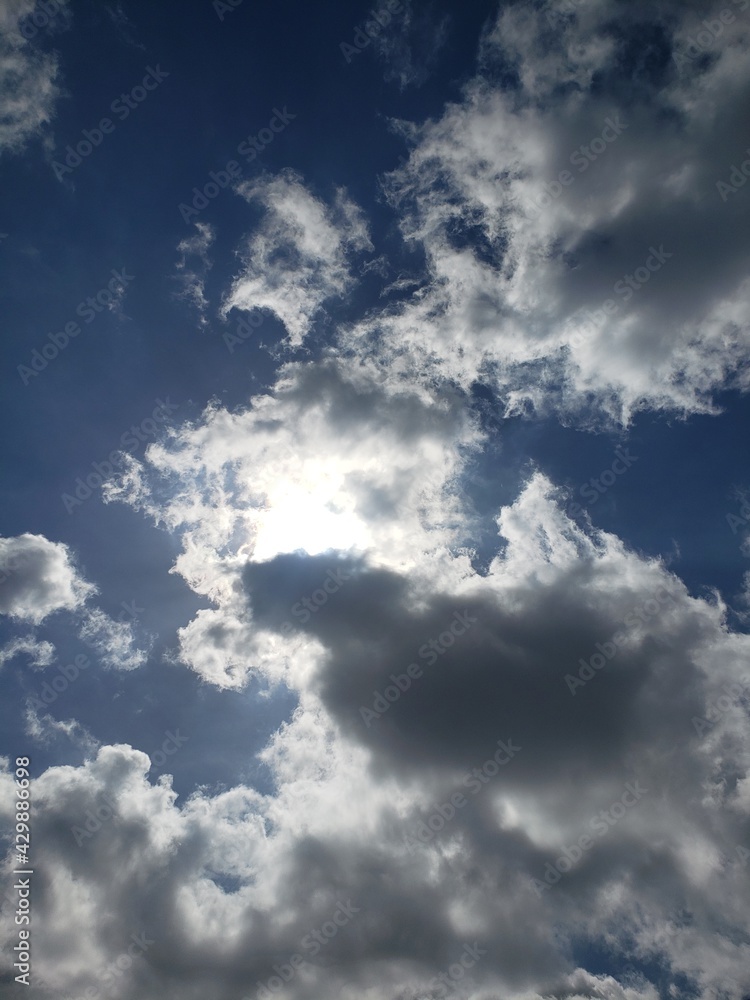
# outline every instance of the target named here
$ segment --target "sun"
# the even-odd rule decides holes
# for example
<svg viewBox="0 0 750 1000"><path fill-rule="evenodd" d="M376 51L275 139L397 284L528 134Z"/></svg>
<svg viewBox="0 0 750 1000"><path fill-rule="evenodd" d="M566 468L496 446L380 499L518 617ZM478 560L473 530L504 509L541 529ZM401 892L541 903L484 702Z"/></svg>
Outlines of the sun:
<svg viewBox="0 0 750 1000"><path fill-rule="evenodd" d="M354 512L346 510L321 494L307 489L286 487L281 495L269 498L268 504L258 519L254 559L265 562L278 554L303 551L309 555L316 555L329 550L345 551L367 548L368 533L360 518Z"/></svg>

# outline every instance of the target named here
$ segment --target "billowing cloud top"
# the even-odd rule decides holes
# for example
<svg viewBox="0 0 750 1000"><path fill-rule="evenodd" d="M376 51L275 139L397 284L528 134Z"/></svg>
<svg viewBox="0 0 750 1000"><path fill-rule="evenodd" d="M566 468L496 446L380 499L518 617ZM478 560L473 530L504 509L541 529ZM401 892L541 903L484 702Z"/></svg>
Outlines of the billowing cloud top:
<svg viewBox="0 0 750 1000"><path fill-rule="evenodd" d="M2 569L3 583L0 589L0 613L38 624L55 611L78 609L95 589L80 577L71 560L71 554L65 545L49 541L44 536L27 534L12 538L0 538L0 565Z"/></svg>
<svg viewBox="0 0 750 1000"><path fill-rule="evenodd" d="M501 391L509 412L555 408L581 419L627 423L636 409L647 407L684 413L711 411L711 391L730 383L746 387L748 350L747 203L728 182L732 167L748 156L741 138L747 118L748 36L739 10L716 37L703 38L699 59L689 45L710 5L661 4L658 10L603 2L523 4L506 7L482 42L480 73L466 85L464 98L421 126L399 125L413 149L406 163L388 176L385 191L402 214L403 237L425 249L428 269L420 293L354 332L386 338L388 358L410 350L416 371L429 371L468 385L478 377L489 378Z"/></svg>

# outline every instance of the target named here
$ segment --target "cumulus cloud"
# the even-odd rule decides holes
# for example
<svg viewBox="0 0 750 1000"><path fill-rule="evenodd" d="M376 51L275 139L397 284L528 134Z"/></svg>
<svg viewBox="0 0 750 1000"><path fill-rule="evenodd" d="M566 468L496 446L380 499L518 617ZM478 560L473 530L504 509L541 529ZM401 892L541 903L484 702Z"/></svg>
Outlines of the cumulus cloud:
<svg viewBox="0 0 750 1000"><path fill-rule="evenodd" d="M58 62L55 56L42 52L38 45L39 30L30 18L37 6L35 0L6 0L0 9L0 154L5 152L14 153L21 151L31 138L42 133L44 126L51 121L60 92L58 81ZM66 26L68 18L67 0L57 0L54 18L47 17L47 27L54 29Z"/></svg>
<svg viewBox="0 0 750 1000"><path fill-rule="evenodd" d="M234 412L212 405L194 427L186 425L169 445L148 447L145 464L132 471L130 490L111 495L148 508L156 520L182 535L183 552L174 566L194 590L218 605L202 612L180 635L183 656L201 675L229 686L242 685L253 661L278 658L278 644L253 630L241 582L244 565L299 550L314 556L330 550L366 554L373 564L420 570L423 551L442 552L461 547L465 540L454 483L466 455L476 451L481 435L457 394L436 395L333 356L316 365L290 364L283 369L273 390ZM166 486L169 497L162 501L158 492Z"/></svg>
<svg viewBox="0 0 750 1000"><path fill-rule="evenodd" d="M105 495L142 511L173 537L175 572L204 605L179 628L170 658L200 678L200 699L290 693L295 708L253 759L243 746L241 782L177 795L169 773L153 780L149 756L129 744L101 745L77 722L29 712L26 731L42 744L64 739L85 751L81 766L50 766L32 781L35 869L33 998L98 990L124 1000L155 996L176 1000L465 997L469 1000L655 1000L664 995L743 1000L750 989L747 907L750 852L750 643L718 593L696 596L668 564L567 513L569 494L533 469L510 500L492 507L492 553L480 562L472 548L488 520L470 506L466 483L472 461L491 456L505 477L502 430L493 442L468 400L477 380L494 386L508 414L532 407L587 424L627 423L642 406L685 414L712 411L717 386L746 384L747 260L743 191L724 204L714 182L730 170L748 71L746 30L732 26L701 60L679 58L710 5L665 3L655 9L598 1L548 0L505 7L482 36L477 73L460 100L421 126L400 125L411 155L384 183L408 242L425 249L426 271L415 291L403 275L387 289L397 302L347 330L317 361L284 365L268 390L233 408L214 402L105 486ZM222 308L271 311L299 347L329 300L351 291L353 256L371 246L362 214L341 190L328 205L287 172L243 186L242 193L263 214ZM37 624L57 609L73 610L105 666L128 669L144 661L132 628L82 606L93 589L78 577L66 547L26 534L1 541L4 613ZM33 639L16 640L5 652L43 667L53 653ZM11 829L12 767L0 767L0 821ZM3 976L10 980L16 927L2 910ZM641 266L649 276L627 297L614 284ZM205 254L212 233L201 230L180 252ZM705 253L706 234L721 211L723 239Z"/></svg>
<svg viewBox="0 0 750 1000"><path fill-rule="evenodd" d="M283 619L300 586L309 588L330 557L290 554L247 565L241 582L255 612L255 625L285 643L308 635L320 651L313 665L286 674L300 702L261 755L275 786L267 795L242 786L214 793L201 789L179 804L167 778L148 782L149 758L128 746L105 746L82 767L52 767L34 782L38 882L34 932L44 956L37 973L59 990L85 990L126 948L134 933L152 942L118 978L117 997L252 997L298 954L306 961L285 988L289 1000L321 995L387 1000L393 996L440 995L440 975L463 993L454 968L467 947L478 957L465 976L467 994L524 999L610 996L656 1000L655 972L707 999L719 988L738 1000L750 986L744 920L747 869L740 847L747 842L747 636L730 632L721 603L694 597L662 563L635 554L613 535L576 526L564 515L564 496L538 474L497 518L502 544L488 574L433 575L431 582L355 561L345 566L351 577L304 621L294 615L291 640L284 639ZM365 720L360 712L414 661L423 671L376 719ZM582 939L614 956L624 971L620 976L595 975L575 955ZM584 686L571 693L564 676L581 672L581 661L595 663ZM452 642L443 637L457 611L470 625ZM351 917L331 933L338 904L349 905ZM458 792L464 797L452 816L447 805ZM514 753L496 757L499 740Z"/></svg>
<svg viewBox="0 0 750 1000"><path fill-rule="evenodd" d="M401 213L404 238L425 250L427 267L421 289L386 314L375 315L349 332L349 342L363 346L371 337L374 351L385 358L411 357L415 377L443 377L467 386L478 378L496 386L510 412L555 410L580 421L628 423L636 409L647 407L681 413L714 412L713 392L728 385L747 389L748 301L746 232L749 204L744 188L722 194L716 187L746 155L742 136L747 115L748 34L740 12L700 58L680 58L703 19L721 5L667 3L651 8L597 2L577 5L551 0L505 7L483 40L477 74L466 86L462 101L447 105L442 115L421 125L397 123L411 150L407 161L384 179L389 201Z"/></svg>
<svg viewBox="0 0 750 1000"><path fill-rule="evenodd" d="M56 611L78 609L97 590L80 576L73 562L71 553L66 545L50 541L43 536L26 533L19 536L0 539L0 559L4 580L0 587L0 613L38 625Z"/></svg>
<svg viewBox="0 0 750 1000"><path fill-rule="evenodd" d="M466 460L483 442L459 396L437 394L331 356L318 363L288 365L273 390L234 412L214 406L167 445L153 445L133 481L132 499L183 540L174 570L212 604L181 630L178 656L206 681L220 688L284 684L297 698L297 710L260 755L273 778L276 793L255 797L235 835L241 854L226 853L222 832L193 848L194 868L173 869L175 899L187 908L170 923L169 973L151 972L165 988L188 990L182 955L192 950L192 907L211 913L209 927L237 929L220 944L202 929L203 956L216 969L212 987L221 1000L237 984L251 996L295 953L310 957L301 943L344 893L361 912L287 988L294 1000L320 992L380 1000L432 990L469 945L483 952L467 979L482 996L655 998L654 969L706 997L719 985L738 1000L747 986L747 945L741 934L745 872L747 752L748 636L730 631L722 602L694 597L662 562L634 553L616 536L568 519L566 494L540 474L531 475L515 501L498 511L496 556L480 575L462 544L469 523L459 484ZM575 950L582 939L616 956L624 971L618 979L589 973ZM200 807L223 830L218 798L201 797ZM166 820L182 823L199 799ZM458 792L465 798L451 818L447 805Z"/></svg>
<svg viewBox="0 0 750 1000"><path fill-rule="evenodd" d="M266 176L240 186L238 191L248 202L258 204L264 212L263 222L246 241L242 254L244 270L235 280L224 304L224 314L235 308L244 310L265 309L277 316L286 327L291 345L300 345L325 301L332 298L342 298L355 284L350 269L352 255L372 248L366 223L360 210L342 189L337 189L332 203L328 205L311 193L304 185L301 177L291 170L273 177Z"/></svg>
<svg viewBox="0 0 750 1000"><path fill-rule="evenodd" d="M75 564L72 552L66 544L49 541L45 536L28 534L0 539L0 566L3 572L0 587L0 613L9 617L13 623L24 622L40 627L55 612L68 612L77 614L79 637L97 652L100 663L107 669L133 670L147 660L148 651L138 647L133 624L114 620L99 608L88 606L89 599L99 592L96 587L84 579ZM0 666L21 654L26 654L32 667L50 666L55 657L55 648L51 642L28 635L15 637L0 652Z"/></svg>

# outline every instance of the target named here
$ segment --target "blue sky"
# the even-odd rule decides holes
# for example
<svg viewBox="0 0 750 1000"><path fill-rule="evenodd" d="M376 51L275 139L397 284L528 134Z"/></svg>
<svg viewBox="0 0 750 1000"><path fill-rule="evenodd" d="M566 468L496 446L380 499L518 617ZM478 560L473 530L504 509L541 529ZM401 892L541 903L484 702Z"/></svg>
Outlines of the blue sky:
<svg viewBox="0 0 750 1000"><path fill-rule="evenodd" d="M750 209L750 2L575 0L289 5L195 2L179 5L6 0L0 10L0 279L3 363L0 558L1 815L6 849L1 915L3 996L355 1000L455 996L473 1000L745 998L750 994L746 903L750 836L748 575L750 550L748 232ZM15 967L15 758L30 757L33 882L30 982Z"/></svg>

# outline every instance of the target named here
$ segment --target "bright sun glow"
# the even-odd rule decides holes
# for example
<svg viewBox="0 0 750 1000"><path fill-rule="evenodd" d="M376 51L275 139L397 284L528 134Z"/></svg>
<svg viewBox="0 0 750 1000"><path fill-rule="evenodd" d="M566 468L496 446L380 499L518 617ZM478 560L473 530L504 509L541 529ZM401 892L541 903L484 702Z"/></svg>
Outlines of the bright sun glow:
<svg viewBox="0 0 750 1000"><path fill-rule="evenodd" d="M283 496L269 502L269 506L258 519L258 533L255 548L254 559L265 562L278 554L302 550L312 556L330 549L342 551L366 547L368 534L360 519L351 512L337 510L331 502L302 489L285 491Z"/></svg>

